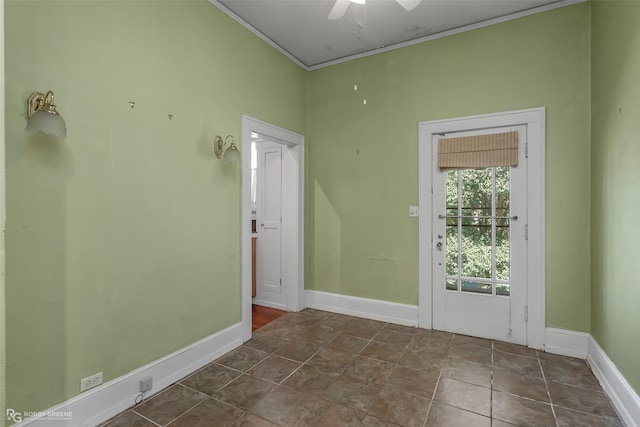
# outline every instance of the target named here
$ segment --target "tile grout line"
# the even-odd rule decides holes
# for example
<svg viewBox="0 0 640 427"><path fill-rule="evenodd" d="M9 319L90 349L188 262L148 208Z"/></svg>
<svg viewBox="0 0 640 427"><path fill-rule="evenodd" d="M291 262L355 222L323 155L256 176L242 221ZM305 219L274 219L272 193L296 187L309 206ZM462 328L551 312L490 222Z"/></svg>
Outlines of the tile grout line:
<svg viewBox="0 0 640 427"><path fill-rule="evenodd" d="M541 361L537 350L536 350L538 365L542 374L542 375L549 400L549 402L554 420L556 424L556 427L560 427L559 424L553 403L550 393L546 376L542 367Z"/></svg>
<svg viewBox="0 0 640 427"><path fill-rule="evenodd" d="M494 383L494 361L495 347L493 339L491 342L491 359L490 382L490 423L493 424L493 418L494 420L493 413L493 405Z"/></svg>
<svg viewBox="0 0 640 427"><path fill-rule="evenodd" d="M356 359L361 357L368 360L374 361L380 364L387 364L392 365L390 372L385 381L380 384L381 389L385 387L389 378L398 367L405 367L411 369L416 369L410 366L406 366L399 363L403 356L409 352L406 348L408 344L403 346L388 342L382 341L377 341L376 338L385 331L407 335L412 335L409 343L416 337L420 336L420 327L416 331L408 332L401 330L395 330L387 327L392 324L385 322L372 337L368 339L358 336L349 334L348 331L339 327L332 331L334 335L328 342L321 344L311 341L300 341L305 344L318 345L319 348L303 362L276 354L283 346L298 341L294 338L278 338L280 343L277 348L270 352L265 351L259 348L254 348L246 344L248 348L266 353L265 357L244 371L240 370L220 364L214 361L215 364L239 373L237 377L228 382L217 390L221 390L240 377L244 375L259 379L276 386L259 400L256 404L270 394L277 388L284 385L284 383L304 366L314 366L307 363L323 350L334 351L326 348L329 344L341 336L360 339L364 341L363 347L357 352L346 351L354 356L353 360L347 364L345 368L341 370L339 376L344 374L355 362ZM299 364L295 369L278 383L252 375L248 372L272 356L276 356L282 359L290 361ZM549 388L549 383L542 368L542 360L536 350L534 357L503 349L501 350L496 347L497 342L490 340L491 360L490 383L490 420L493 421L493 397L495 381L494 374L495 368L495 357L497 353L505 353L510 355L534 359L538 362L537 364L541 372L549 401L556 426L560 425L556 414L554 405L551 399ZM400 351L400 355L395 362L391 362L362 354L364 351L372 342L395 347ZM440 368L435 387L430 400L423 425L427 424L439 384L444 376L444 368L457 334L451 334L446 355ZM236 407L205 393L205 395L222 404L242 411L241 417L249 413L255 404L246 410ZM562 406L564 408L574 412L596 417L603 419L611 419L608 417L594 414ZM547 404L536 399L518 395L508 392L501 392L503 393L530 401ZM304 418L313 409L309 409L304 411L302 415L294 425L299 425ZM464 359L457 359L465 362L481 366L485 365ZM138 413L132 408L133 412L156 425L160 425ZM188 389L203 393L198 390L194 389L179 382L174 382ZM320 325L315 323L304 330L312 330ZM581 390L587 390L587 388L560 383ZM202 404L204 400L198 403L188 410L185 413ZM483 346L476 345L472 343L465 343L473 347L483 348ZM193 375L205 369L208 365L189 375ZM185 414L183 413L169 423L172 424L179 418ZM425 396L416 395L405 391L409 395L425 398ZM335 382L336 377L325 388L325 389L331 386ZM324 400L321 389L318 395L318 397ZM368 415L370 409L362 412L356 408L355 409ZM332 318L324 316L324 320L332 320ZM321 315L317 321L321 322L323 318ZM370 384L375 384L367 380L363 380ZM347 408L354 408L349 405L346 405ZM335 351L342 351L340 348ZM457 380L466 383L464 380ZM423 371L421 368L416 370Z"/></svg>
<svg viewBox="0 0 640 427"><path fill-rule="evenodd" d="M287 339L283 338L277 339L280 343L277 348L269 352L245 344L245 347L255 351L259 351L267 355L243 371L229 366L226 366L214 361L194 372L175 382L186 389L194 391L207 397L176 417L166 425L171 425L182 416L196 407L203 404L209 398L226 406L242 412L239 417L246 416L255 405L255 404L245 410L237 407L208 394L181 383L181 381L204 370L209 366L213 365L222 367L238 373L238 376L217 389L216 392L220 391L239 378L244 375L253 378L259 379L274 385L275 387L259 400L256 404L261 401L278 387L284 384L287 380L304 366L313 366L307 363L329 344L341 335L361 339L366 342L358 352L352 353L355 357L345 368L341 370L341 375L354 363L356 358L360 357L380 363L385 363L393 366L388 377L380 386L383 389L390 376L399 366L404 367L406 366L399 363L403 356L409 352L406 347L413 339L419 335L418 331L410 333L402 331L386 328L390 325L388 322L383 324L371 338L367 339L349 334L344 329L338 328L339 332L334 335L328 342L321 344L314 343L313 341L303 343L317 345L320 347L303 362L278 355L277 351L285 345L297 341L294 339ZM248 372L272 356L276 356L283 359L299 364L294 370L279 382L276 382L253 375ZM396 347L400 350L401 356L393 363L386 360L378 359L361 354L372 342L376 342L385 345ZM385 330L392 333L398 333L404 335L412 335L408 343L403 346L383 341L376 341L376 339ZM446 354L440 368L437 379L425 417L424 425L426 425L440 381L443 377L444 368L447 360ZM447 353L449 353L456 334L451 334L448 340L448 344ZM495 344L492 340L491 345L491 364L493 369L494 359ZM155 425L159 424L149 419L132 408L132 412L143 418L148 420ZM296 423L297 426L311 410L311 409L305 411ZM493 370L491 372L491 393L493 393ZM416 395L406 392L409 395L425 398L424 396ZM318 326L314 324L307 329L312 329ZM466 343L474 347L480 347L470 343ZM490 406L492 415L493 410L491 401ZM541 369L540 361L538 357L538 365ZM360 412L369 414L369 410ZM475 364L477 363L464 360L467 362ZM415 369L408 366L406 368ZM545 385L547 385L546 378L545 379ZM484 366L480 363L476 364ZM547 393L549 395L548 386Z"/></svg>
<svg viewBox="0 0 640 427"><path fill-rule="evenodd" d="M393 365L387 378L380 384L381 390L385 387L390 377L398 367L408 368L413 370L414 368L410 366L406 366L399 363L404 355L411 352L406 348L412 340L421 335L418 333L411 333L400 330L396 330L387 328L391 324L387 322L382 325L372 337L368 339L349 334L345 329L337 327L332 331L335 334L328 342L321 344L311 341L300 341L306 345L317 345L320 347L303 362L285 357L276 354L282 347L290 343L295 343L296 339L286 339L282 338L275 340L280 342L277 348L270 352L248 346L245 347L255 351L259 351L267 355L266 356L243 371L235 368L223 365L215 361L211 362L203 367L179 380L162 390L165 391L174 385L178 385L187 389L204 395L206 398L200 401L170 421L167 426L173 425L181 417L187 413L205 402L209 398L228 407L236 409L242 413L237 417L239 418L251 413L250 410L280 386L288 387L283 384L304 366L314 366L307 363L323 350L332 351L343 351L339 349L326 349L329 344L341 336L356 338L363 340L364 344L360 350L356 352L343 352L353 355L354 359L350 362L341 370L339 375L345 375L344 372L355 363L356 359L361 357L365 359L377 362L379 364L386 364ZM275 386L266 394L253 405L245 410L237 407L211 395L186 385L180 382L206 369L207 367L213 365L228 369L233 372L237 372L238 376L229 381L217 389L214 393L223 389L244 375L264 381ZM541 362L545 360L540 358L540 352L535 352L535 357L531 357L506 350L501 350L496 347L497 342L490 340L491 359L490 382L490 421L494 420L493 396L495 383L494 373L496 366L495 356L499 353L506 353L510 355L535 359L542 375L549 403L507 392L502 393L538 403L548 404L551 408L556 427L560 426L554 405L551 399L549 387L550 382L547 379ZM253 375L248 372L272 356L276 356L282 359L299 364L296 368L279 382L276 382ZM395 347L400 350L400 355L395 362L391 362L362 354L364 351L372 342ZM435 386L428 405L423 426L426 426L435 398L438 387L444 376L444 369L457 334L451 334L447 340L448 346L440 368ZM383 331L405 335L413 335L407 344L403 346L383 341L375 341ZM153 424L153 425L162 427L160 424L137 412L140 405L136 405L129 409L130 411ZM610 419L610 417L603 416L570 408L566 408L567 410L603 419ZM296 421L295 425L299 425L302 420L313 410L308 408L302 412L302 416ZM463 359L455 359L480 366L487 366L480 363L473 362ZM570 384L560 383L580 390L584 390L593 391L582 387L574 386ZM306 330L312 330L318 327L320 323L315 323ZM408 395L420 397L424 399L426 397L407 392ZM480 346L470 343L465 343L473 347L484 348ZM368 415L371 408L365 411L361 411L356 408L355 409ZM330 387L335 380L335 377L325 388ZM317 397L323 399L321 390ZM147 401L153 400L158 396L154 396ZM417 371L424 372L420 367ZM367 380L363 380L368 383L374 384ZM348 408L353 408L349 405L344 406ZM558 407L565 408L564 404ZM466 383L463 379L458 381ZM396 389L403 391L400 387ZM126 413L125 410L120 416ZM303 388L298 391L304 391ZM320 317L319 321L323 321ZM162 391L157 394L162 394Z"/></svg>
<svg viewBox="0 0 640 427"><path fill-rule="evenodd" d="M393 367L390 372L389 375L381 385L380 391L376 396L376 400L380 395L380 394L384 388L389 378L397 368L399 366L404 366L398 364L402 358L407 351L406 347L413 339L416 335L418 331L415 331L411 340L404 346L395 346L402 349L402 355L393 363ZM373 342L380 342L378 343L393 345L385 342L379 341L375 341L375 339L386 327L390 323L386 322L371 339L368 340L368 341L356 356L356 359L358 356L373 360L379 361L381 360L368 357L360 354ZM418 397L423 398L425 397L406 392L407 394ZM371 406L364 412L368 415L370 415L369 410L370 412ZM397 332L404 333L406 332L396 331L390 329L388 330L392 332ZM425 416L425 424L428 414L428 410L427 412L427 416ZM391 363L391 362L382 361L382 362ZM434 391L435 394L435 388Z"/></svg>
<svg viewBox="0 0 640 427"><path fill-rule="evenodd" d="M283 346L280 346L276 349L270 352L266 352L266 351L247 346L243 343L245 347L256 351L260 351L267 354L266 356L248 368L244 371L228 366L222 364L215 361L204 367L198 371L198 372L213 364L239 373L239 375L226 383L222 386L216 390L217 393L244 375L264 381L272 384L277 386L259 400L256 404L269 394L290 376L302 366L301 365L289 375L279 383L269 380L251 375L249 371L264 361L271 356L274 355L277 350ZM239 417L246 415L249 411L255 404L250 407L246 409L240 408L213 396L178 382L182 386L192 390L197 391L206 395L210 398L216 401L226 405L233 408L238 409L244 413ZM292 361L297 363L301 362L289 359L283 357L283 359ZM283 339L288 345L291 340ZM181 416L185 414L181 414Z"/></svg>
<svg viewBox="0 0 640 427"><path fill-rule="evenodd" d="M389 345L396 347L401 350L403 355L408 351L405 346L400 346L386 342L382 341L376 341L375 339L386 327L389 323L385 323L372 338L368 339L349 334L342 330L337 334L328 342L320 346L321 347L303 362L297 360L291 359L277 355L276 353L278 349L275 350L268 354L268 356L258 362L246 371L240 371L234 368L224 366L214 362L220 366L233 370L240 373L241 375L245 375L253 377L249 372L254 367L266 360L270 355L275 355L284 359L289 360L296 363L300 363L300 365L279 383L276 383L270 380L262 379L264 378L255 377L270 383L276 385L276 387L283 384L283 383L309 361L329 344L341 335L366 340L366 344L364 344L362 349L357 353L350 353L355 355L354 359L345 369L352 365L357 357L362 357L374 361L384 363L388 363L393 365L392 373L398 366L405 367L398 362L401 360L402 356L394 363L379 359L363 355L361 354L367 346L373 342ZM435 387L433 392L431 401L430 401L425 420L425 425L428 418L437 387L443 374L446 357L445 357L438 376L438 380ZM491 366L493 369L493 364L494 344L491 340L491 357L492 359ZM448 346L449 350L455 338L456 334L452 334L449 342ZM487 366L480 363L471 362L463 359L461 360L481 366ZM418 397L423 398L425 396L417 395L412 393L406 392L407 394ZM493 377L492 375L490 390L491 388L491 394L493 391ZM219 389L220 390L225 387L230 383L236 380L238 377L229 382ZM236 407L218 399L213 398L229 406ZM394 332L403 333L407 334L406 332L391 330L393 329L388 329L389 331ZM474 347L485 348L487 347L478 346L468 343L470 345ZM240 408L236 408L248 413L250 408L245 411ZM412 339L418 335L414 332ZM490 402L491 414L492 412L492 402ZM516 355L517 356L521 356L515 353L511 353L507 352L507 353ZM535 401L535 399L524 398L527 400L531 400ZM287 342L291 342L293 340L283 340ZM256 349L248 347L255 350L264 351L262 350ZM415 368L406 367L410 369L414 369ZM382 385L383 388L386 381ZM364 413L368 414L368 410ZM310 411L306 411L305 414L306 414ZM269 393L273 392L272 389ZM512 393L506 393L512 395ZM331 385L329 384L327 387ZM491 419L491 415L489 418Z"/></svg>
<svg viewBox="0 0 640 427"><path fill-rule="evenodd" d="M277 385L284 385L284 382L290 378L292 376L299 370L304 366L312 366L310 365L306 365L306 363L310 360L322 350L322 348L320 348L309 357L303 362L297 361L290 359L284 358L284 359L293 361L297 363L300 363L300 366L299 366L294 370Z"/></svg>
<svg viewBox="0 0 640 427"><path fill-rule="evenodd" d="M380 394L384 388L386 383L390 377L399 365L398 364L404 355L405 351L406 351L403 346L403 355L394 363L389 376L382 385L380 391L376 396L376 400L380 395ZM388 322L383 325L383 326L367 343L360 351L358 354L359 355L370 345L379 334L388 324ZM372 410L370 406L365 413L369 415L369 411ZM374 401L371 406L375 403L375 399ZM365 355L361 357L366 357ZM426 423L426 417L425 420Z"/></svg>
<svg viewBox="0 0 640 427"><path fill-rule="evenodd" d="M183 415L185 414L205 401L208 396L207 394L200 391L197 393L206 396L206 397L201 400L179 415L173 420L165 425L166 426L167 426L175 421ZM189 388L183 385L178 383L173 383L187 389L189 389Z"/></svg>
<svg viewBox="0 0 640 427"><path fill-rule="evenodd" d="M446 362L446 355L444 360L439 373L433 393L428 406L427 411L423 425L425 427L428 421L432 405L435 399L435 396L444 370L444 366ZM452 344L455 334L452 334L450 340L447 352L448 353Z"/></svg>
<svg viewBox="0 0 640 427"><path fill-rule="evenodd" d="M317 350L303 362L302 362L300 366L295 370L286 378L281 382L283 383L296 372L304 366L312 366L310 365L306 365L307 363L324 348L326 348L326 345L333 341L336 337L340 335L340 332L339 334L326 344L322 346ZM295 424L295 426L299 425L300 423L305 417L308 413L312 411L311 407L310 409L305 410L304 412Z"/></svg>
<svg viewBox="0 0 640 427"><path fill-rule="evenodd" d="M196 389L192 387L185 385L182 386L186 388L206 395L208 399L214 400L217 402L221 403L232 408L245 412L245 410L241 408L224 401L219 398L215 396ZM217 389L216 392L221 390L236 379L240 377L242 375L239 375L239 376L230 381L223 386ZM206 401L207 399L204 399L202 402Z"/></svg>
<svg viewBox="0 0 640 427"><path fill-rule="evenodd" d="M303 365L307 363L315 354L319 353L322 349L326 349L326 346L334 340L339 336L344 334L346 336L362 339L367 341L360 350L356 353L349 353L354 355L354 359L341 371L340 375L329 384L322 390L325 390L332 385L339 376L344 375L344 373L355 361L359 357L367 357L365 356L361 356L362 351L372 342L373 342L375 337L378 336L388 323L384 323L374 335L369 339L352 335L345 333L346 331L342 330L330 341L327 343L306 361L305 361ZM365 411L361 411L368 415L370 408ZM368 358L368 359L372 360L379 361L378 359ZM384 383L383 383L380 390L384 387ZM306 415L310 410L304 413ZM370 381L363 380L368 383ZM375 396L378 397L379 393ZM392 372L396 365L394 367L391 372ZM304 418L304 416L300 419Z"/></svg>
<svg viewBox="0 0 640 427"><path fill-rule="evenodd" d="M194 405L190 408L179 415L171 421L169 423L165 424L165 426L169 426L175 422L181 417L193 409L200 405L207 400L206 398L202 400ZM203 394L205 393L199 392Z"/></svg>
<svg viewBox="0 0 640 427"><path fill-rule="evenodd" d="M139 413L132 408L131 411L135 413L135 414L152 423L160 427L164 427L158 423L157 423L151 419Z"/></svg>
<svg viewBox="0 0 640 427"><path fill-rule="evenodd" d="M248 413L250 409L254 407L265 398L270 394L274 392L280 385L284 385L284 382L288 379L304 366L311 366L305 364L310 360L322 350L326 344L324 344L303 362L280 356L275 354L282 346L272 352L266 357L262 361L258 362L258 364L262 362L268 357L272 355L275 355L284 359L301 364L282 380L278 384L268 380L264 380L277 386L264 396L251 407L244 411L243 416ZM297 425L311 409L304 411L301 417L296 423ZM293 339L289 340L284 340L288 343L292 343ZM243 374L249 375L245 371ZM254 367L250 367L247 371L251 369ZM329 342L333 341L334 337ZM226 385L220 389L226 387ZM236 379L232 380L233 381Z"/></svg>

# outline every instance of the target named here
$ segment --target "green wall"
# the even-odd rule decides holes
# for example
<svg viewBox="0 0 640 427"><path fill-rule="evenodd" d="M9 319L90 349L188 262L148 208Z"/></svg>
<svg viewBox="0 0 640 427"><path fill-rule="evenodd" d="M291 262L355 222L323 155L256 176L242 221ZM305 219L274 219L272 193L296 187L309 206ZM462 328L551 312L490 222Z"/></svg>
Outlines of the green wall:
<svg viewBox="0 0 640 427"><path fill-rule="evenodd" d="M246 114L303 134L305 130L305 72L206 1L5 1L6 80L7 284L7 406L21 412L45 409L79 393L79 379L103 370L106 382L240 321L240 175L238 167L231 167L214 158L209 143L215 134L233 134L239 143L241 114ZM26 99L34 91L54 90L58 107L68 126L68 140L62 144L25 139Z"/></svg>
<svg viewBox="0 0 640 427"><path fill-rule="evenodd" d="M640 130L640 3L623 1L592 2L592 158L591 162L592 174L592 264L592 316L591 333L634 389L640 394L640 311L638 307L640 288L638 281L640 274L640 248L638 244L638 213L640 209L640 145L638 141Z"/></svg>
<svg viewBox="0 0 640 427"><path fill-rule="evenodd" d="M579 4L432 41L311 72L308 80L306 286L311 289L412 304L418 304L418 219L408 217L408 205L418 205L418 123L422 121L543 106L547 108L546 161L546 293L547 325L586 332L590 327L589 215L589 4ZM352 89L357 79L358 91Z"/></svg>

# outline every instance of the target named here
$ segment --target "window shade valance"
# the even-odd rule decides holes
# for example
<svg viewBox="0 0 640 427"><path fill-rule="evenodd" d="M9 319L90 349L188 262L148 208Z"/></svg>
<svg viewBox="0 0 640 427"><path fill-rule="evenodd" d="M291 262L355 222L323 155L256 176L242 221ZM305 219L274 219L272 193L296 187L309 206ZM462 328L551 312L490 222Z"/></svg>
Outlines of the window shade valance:
<svg viewBox="0 0 640 427"><path fill-rule="evenodd" d="M460 137L444 138L439 140L438 149L438 167L443 170L454 169L481 168L487 167L506 166L512 166L514 167L518 165L518 131L511 132Z"/></svg>

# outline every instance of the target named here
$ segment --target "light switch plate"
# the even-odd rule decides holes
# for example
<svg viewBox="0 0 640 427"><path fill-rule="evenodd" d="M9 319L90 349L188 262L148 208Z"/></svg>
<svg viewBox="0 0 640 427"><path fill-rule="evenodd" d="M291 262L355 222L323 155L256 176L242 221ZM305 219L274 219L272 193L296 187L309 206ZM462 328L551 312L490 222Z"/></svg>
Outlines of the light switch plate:
<svg viewBox="0 0 640 427"><path fill-rule="evenodd" d="M418 217L419 215L419 207L417 206L409 206L409 216L412 217Z"/></svg>

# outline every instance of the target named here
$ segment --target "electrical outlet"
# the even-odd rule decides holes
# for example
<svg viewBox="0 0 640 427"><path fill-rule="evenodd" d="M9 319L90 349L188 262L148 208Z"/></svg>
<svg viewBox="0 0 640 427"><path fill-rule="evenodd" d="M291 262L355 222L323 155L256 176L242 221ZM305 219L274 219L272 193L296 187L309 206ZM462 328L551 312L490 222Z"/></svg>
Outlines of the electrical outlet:
<svg viewBox="0 0 640 427"><path fill-rule="evenodd" d="M85 378L81 380L80 385L80 392L83 392L90 389L102 384L103 378L103 372L99 372L99 373L93 375Z"/></svg>
<svg viewBox="0 0 640 427"><path fill-rule="evenodd" d="M148 376L144 377L140 380L140 392L142 392L142 393L146 392L152 388L152 377Z"/></svg>

